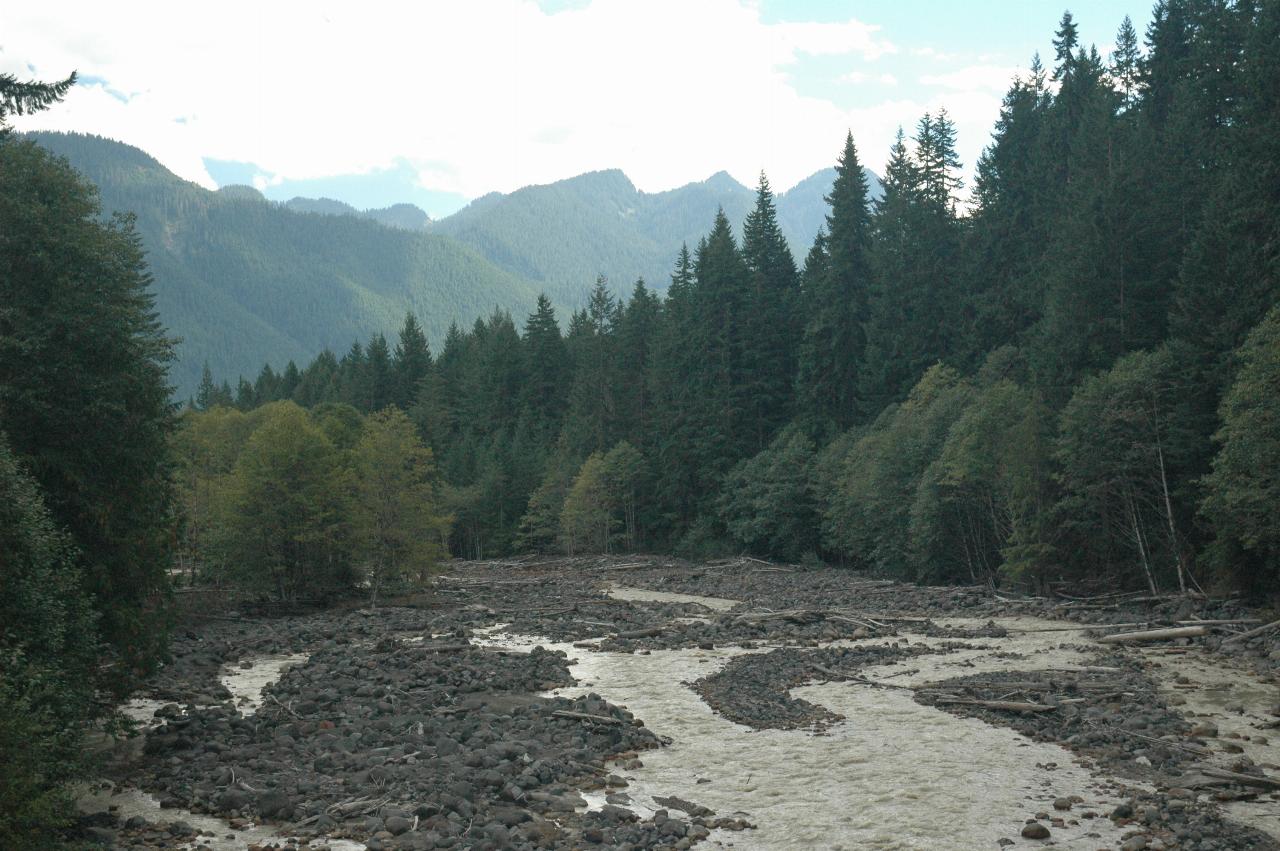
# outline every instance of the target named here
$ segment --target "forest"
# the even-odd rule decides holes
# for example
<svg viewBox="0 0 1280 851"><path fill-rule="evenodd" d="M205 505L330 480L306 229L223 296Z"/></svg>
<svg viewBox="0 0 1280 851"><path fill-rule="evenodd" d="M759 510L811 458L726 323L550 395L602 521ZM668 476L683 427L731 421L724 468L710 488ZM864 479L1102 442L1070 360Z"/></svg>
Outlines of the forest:
<svg viewBox="0 0 1280 851"><path fill-rule="evenodd" d="M1277 23L1272 5L1162 3L1142 46L1127 18L1109 60L1080 44L1069 12L1054 35L1055 55L1012 83L967 205L963 204L954 128L945 111L923 116L891 149L882 197L872 202L852 134L840 154L826 225L801 263L796 262L778 225L773 193L764 175L739 239L722 213L697 245L678 252L665 299L641 281L620 301L602 278L564 329L545 295L520 322L502 309L450 333L434 357L412 315L393 344L381 335L299 367L292 362L231 386L206 374L187 421L288 398L303 406L345 404L366 415L393 405L409 415L436 456L454 555L481 558L528 550L738 552L785 560L822 559L913 581L1045 587L1050 583L1150 589L1275 588L1278 568L1276 401L1277 277ZM193 482L206 473L189 461Z"/></svg>
<svg viewBox="0 0 1280 851"><path fill-rule="evenodd" d="M1052 58L1011 83L972 188L961 186L954 125L944 110L924 115L891 148L881 195L873 200L852 132L839 152L825 226L801 262L791 252L765 175L739 235L722 211L695 246L676 247L665 296L640 280L622 300L602 277L564 323L545 294L525 316L498 309L466 328L453 325L436 353L413 312L392 340L377 332L348 348L232 381L208 368L185 409L172 401L175 341L160 323L140 223L127 213L105 216L96 189L64 160L8 132L11 116L53 107L76 82L32 83L0 73L0 758L0 847L39 847L71 819L71 782L89 775L81 735L112 717L111 706L165 659L175 578L283 601L378 600L413 591L446 555L479 559L519 552L668 552L695 557L743 553L795 563L827 562L893 579L1020 590L1232 591L1265 603L1280 590L1280 129L1280 1L1161 0L1143 41L1126 18L1108 58L1081 44L1070 13L1058 25ZM380 227L351 218L334 231Z"/></svg>

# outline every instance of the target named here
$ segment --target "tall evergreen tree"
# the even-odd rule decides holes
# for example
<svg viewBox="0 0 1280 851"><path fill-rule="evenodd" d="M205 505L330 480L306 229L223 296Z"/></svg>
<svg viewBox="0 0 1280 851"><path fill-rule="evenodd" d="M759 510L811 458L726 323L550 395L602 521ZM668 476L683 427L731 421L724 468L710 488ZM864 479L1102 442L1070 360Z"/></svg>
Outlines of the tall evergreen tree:
<svg viewBox="0 0 1280 851"><path fill-rule="evenodd" d="M432 358L427 339L415 316L411 312L406 314L393 355L393 385L392 402L403 411L408 411L416 399L421 385L432 367Z"/></svg>
<svg viewBox="0 0 1280 851"><path fill-rule="evenodd" d="M365 358L363 378L366 390L368 407L363 412L368 413L379 411L393 403L396 390L396 379L388 343L384 335L378 333L369 342Z"/></svg>
<svg viewBox="0 0 1280 851"><path fill-rule="evenodd" d="M542 435L545 445L551 445L559 431L567 400L567 385L570 379L568 355L554 309L545 293L539 295L534 312L529 315L524 326L523 342L525 383L522 394L521 407L536 433Z"/></svg>
<svg viewBox="0 0 1280 851"><path fill-rule="evenodd" d="M750 450L757 452L764 448L776 431L789 419L796 366L796 332L794 319L798 295L798 274L790 250L778 224L773 194L766 176L762 173L759 181L755 206L744 222L742 252L750 279L750 288L743 331L743 355L746 367L747 394L752 433Z"/></svg>
<svg viewBox="0 0 1280 851"><path fill-rule="evenodd" d="M806 284L806 316L798 357L797 404L799 413L817 429L845 429L868 414L856 396L865 345L863 325L867 316L870 271L868 255L871 235L867 182L850 132L836 167L837 176L827 200L832 210L827 217L827 274Z"/></svg>
<svg viewBox="0 0 1280 851"><path fill-rule="evenodd" d="M1069 11L1065 11L1062 17L1052 43L1055 51L1055 64L1052 77L1054 81L1064 82L1070 78L1073 70L1073 60L1078 41L1078 27Z"/></svg>
<svg viewBox="0 0 1280 851"><path fill-rule="evenodd" d="M1123 20L1116 37L1116 48L1113 54L1110 71L1116 87L1121 94L1123 107L1127 110L1135 104L1139 95L1140 55L1137 42L1137 35L1130 18L1127 14Z"/></svg>

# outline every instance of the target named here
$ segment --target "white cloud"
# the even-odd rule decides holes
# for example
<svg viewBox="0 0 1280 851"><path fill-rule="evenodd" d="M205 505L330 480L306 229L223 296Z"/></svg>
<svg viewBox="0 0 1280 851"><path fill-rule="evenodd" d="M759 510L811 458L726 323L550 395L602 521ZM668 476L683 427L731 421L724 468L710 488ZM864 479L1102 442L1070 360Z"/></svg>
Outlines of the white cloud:
<svg viewBox="0 0 1280 851"><path fill-rule="evenodd" d="M921 75L920 82L925 85L936 86L956 91L984 91L1002 93L1007 91L1015 78L1021 74L1020 68L1000 65L982 64L964 67L950 72Z"/></svg>
<svg viewBox="0 0 1280 851"><path fill-rule="evenodd" d="M922 47L914 48L910 51L911 55L941 62L952 61L958 58L958 54L948 52L940 51L932 47Z"/></svg>
<svg viewBox="0 0 1280 851"><path fill-rule="evenodd" d="M839 81L854 84L861 84L872 82L886 86L896 86L898 82L896 77L890 73L875 73L859 70L854 70L842 76Z"/></svg>
<svg viewBox="0 0 1280 851"><path fill-rule="evenodd" d="M725 169L750 186L762 167L780 189L835 161L847 129L852 129L866 164L879 169L897 127L944 103L955 117L969 165L989 132L1000 99L986 79L935 75L945 97L889 100L870 108L843 109L824 99L799 95L790 76L802 56L851 56L868 63L901 50L867 22L763 24L757 8L737 0L595 0L586 7L545 15L532 0L471 0L461 3L228 2L194 16L187 4L153 1L128 5L72 0L57 4L7 4L0 12L0 65L48 79L76 69L132 96L124 104L100 85L79 85L62 106L17 123L20 128L72 129L112 136L143 148L183 177L212 186L201 157L255 163L267 182L361 173L409 161L423 186L473 197L604 168L622 168L641 189L657 192ZM866 84L893 86L893 75L869 69Z"/></svg>

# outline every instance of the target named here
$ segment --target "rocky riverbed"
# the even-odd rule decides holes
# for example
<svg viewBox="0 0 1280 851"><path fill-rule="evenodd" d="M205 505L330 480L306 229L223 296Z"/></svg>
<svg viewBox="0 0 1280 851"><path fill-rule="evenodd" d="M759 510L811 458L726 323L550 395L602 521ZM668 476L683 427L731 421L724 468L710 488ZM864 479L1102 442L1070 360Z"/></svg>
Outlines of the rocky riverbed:
<svg viewBox="0 0 1280 851"><path fill-rule="evenodd" d="M1000 598L983 589L904 586L830 568L808 569L744 560L700 565L652 557L452 562L426 605L266 618L231 613L193 623L174 636L174 661L126 708L144 723L140 736L117 744L108 779L84 799L90 839L124 848L663 848L1001 848L1280 849L1280 753L1269 741L1280 711L1272 635L1237 638L1253 616L1229 602L1114 595L1089 600ZM1200 621L1207 635L1131 645L1098 644L1096 635Z"/></svg>

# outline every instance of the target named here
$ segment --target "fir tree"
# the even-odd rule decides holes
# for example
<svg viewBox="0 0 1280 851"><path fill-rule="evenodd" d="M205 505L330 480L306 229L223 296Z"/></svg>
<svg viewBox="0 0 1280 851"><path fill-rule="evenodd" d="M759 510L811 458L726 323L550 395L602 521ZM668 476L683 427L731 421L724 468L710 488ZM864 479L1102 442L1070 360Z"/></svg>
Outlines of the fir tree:
<svg viewBox="0 0 1280 851"><path fill-rule="evenodd" d="M757 190L756 206L748 215L744 224L742 252L750 279L750 291L746 308L743 344L750 418L753 433L751 450L762 450L775 431L788 421L796 367L794 314L798 293L798 276L793 257L778 224L773 196L766 176L762 172Z"/></svg>
<svg viewBox="0 0 1280 851"><path fill-rule="evenodd" d="M858 378L865 346L863 326L867 315L869 277L870 215L867 204L867 182L850 132L836 168L837 174L828 202L832 209L827 218L826 256L827 274L806 282L807 312L798 360L797 395L798 410L814 427L844 429L866 415L857 398Z"/></svg>
<svg viewBox="0 0 1280 851"><path fill-rule="evenodd" d="M393 355L393 385L392 402L403 411L408 411L416 400L420 386L432 367L432 357L426 337L413 313L407 313Z"/></svg>
<svg viewBox="0 0 1280 851"><path fill-rule="evenodd" d="M1062 17L1052 43L1055 51L1055 65L1052 77L1054 81L1064 82L1070 78L1073 70L1072 66L1075 52L1078 41L1078 27L1069 11L1065 11Z"/></svg>

